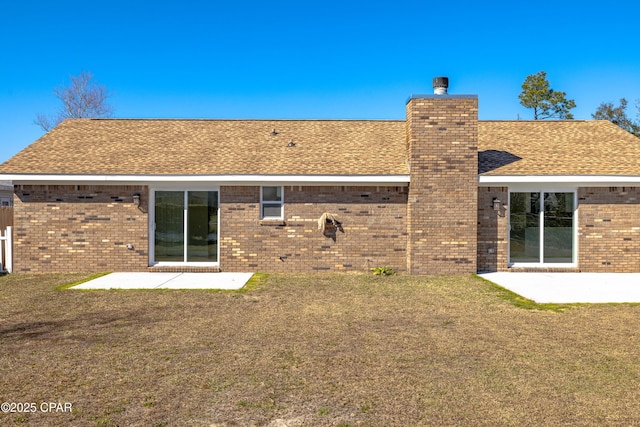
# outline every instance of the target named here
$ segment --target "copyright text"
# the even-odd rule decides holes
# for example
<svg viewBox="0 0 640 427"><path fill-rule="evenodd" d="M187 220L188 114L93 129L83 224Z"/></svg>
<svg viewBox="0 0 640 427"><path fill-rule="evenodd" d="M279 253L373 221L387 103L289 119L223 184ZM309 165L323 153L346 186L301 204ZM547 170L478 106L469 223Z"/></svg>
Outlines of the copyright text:
<svg viewBox="0 0 640 427"><path fill-rule="evenodd" d="M72 403L68 402L38 402L40 403L32 402L4 402L0 404L0 412L5 413L33 413L37 412L52 413L70 413L72 410Z"/></svg>

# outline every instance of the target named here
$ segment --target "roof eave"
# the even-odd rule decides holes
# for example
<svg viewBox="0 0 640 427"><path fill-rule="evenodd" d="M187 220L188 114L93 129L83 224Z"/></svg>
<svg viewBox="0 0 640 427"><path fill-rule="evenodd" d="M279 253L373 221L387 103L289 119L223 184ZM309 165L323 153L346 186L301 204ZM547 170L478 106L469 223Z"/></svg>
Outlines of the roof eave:
<svg viewBox="0 0 640 427"><path fill-rule="evenodd" d="M101 175L79 174L0 174L3 179L12 181L14 185L26 184L31 185L82 184L122 185L127 184L141 184L145 185L162 184L192 184L207 183L235 185L259 185L264 183L286 185L409 185L409 175L292 175L173 175Z"/></svg>
<svg viewBox="0 0 640 427"><path fill-rule="evenodd" d="M479 175L478 180L479 186L503 186L529 184L541 184L549 186L560 185L585 186L640 186L640 176L636 175Z"/></svg>

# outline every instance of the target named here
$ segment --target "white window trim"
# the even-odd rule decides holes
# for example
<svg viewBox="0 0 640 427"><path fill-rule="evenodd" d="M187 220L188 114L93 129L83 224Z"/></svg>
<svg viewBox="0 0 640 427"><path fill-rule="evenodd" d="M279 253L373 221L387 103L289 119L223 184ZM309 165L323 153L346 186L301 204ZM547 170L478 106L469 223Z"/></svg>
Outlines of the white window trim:
<svg viewBox="0 0 640 427"><path fill-rule="evenodd" d="M260 220L284 220L284 186L270 185L260 186ZM263 189L266 187L279 187L281 191L281 198L280 202L272 201L263 201ZM263 207L264 203L270 204L274 204L279 203L280 205L280 216L263 216Z"/></svg>
<svg viewBox="0 0 640 427"><path fill-rule="evenodd" d="M160 187L149 187L149 236L148 240L149 250L149 266L169 267L172 266L192 266L215 267L219 267L220 263L220 186L195 186L187 188L172 186L164 186ZM155 191L183 191L185 199L185 206L187 202L187 193L190 191L216 191L218 195L218 210L217 214L218 222L217 226L218 232L217 257L217 262L201 262L187 261L177 262L155 261L154 257L155 255ZM184 207L184 219L185 235L186 237L187 217L187 209ZM185 236L184 258L186 256L187 246L188 242Z"/></svg>
<svg viewBox="0 0 640 427"><path fill-rule="evenodd" d="M542 188L538 187L532 187L528 185L522 186L508 187L508 231L509 233L507 241L508 267L521 268L534 268L538 267L551 268L574 268L578 267L578 253L579 249L578 244L578 215L579 211L578 200L578 188L574 187L546 187ZM511 262L511 253L510 249L511 237L511 219L510 215L511 199L511 194L517 192L536 192L540 193L561 192L570 192L574 195L573 228L573 249L572 257L573 259L571 263L544 263L542 255L539 263L525 263ZM541 226L539 242L540 248L543 248L544 238L544 230ZM541 207L540 211L541 221L544 213L544 211Z"/></svg>

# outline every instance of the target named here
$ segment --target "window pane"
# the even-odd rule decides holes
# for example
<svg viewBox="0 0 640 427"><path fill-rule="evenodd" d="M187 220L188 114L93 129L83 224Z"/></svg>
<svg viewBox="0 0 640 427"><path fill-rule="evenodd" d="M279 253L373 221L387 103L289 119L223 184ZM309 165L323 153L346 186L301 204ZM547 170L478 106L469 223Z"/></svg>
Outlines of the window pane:
<svg viewBox="0 0 640 427"><path fill-rule="evenodd" d="M263 187L263 201L280 201L282 200L282 196L281 191L282 191L282 187L276 186L278 187Z"/></svg>
<svg viewBox="0 0 640 427"><path fill-rule="evenodd" d="M157 191L155 194L155 226L154 261L175 261L180 262L184 261L184 192L180 191Z"/></svg>
<svg viewBox="0 0 640 427"><path fill-rule="evenodd" d="M217 233L218 219L217 192L211 191L192 191L188 193L188 235L187 262L213 262L217 261L218 231Z"/></svg>
<svg viewBox="0 0 640 427"><path fill-rule="evenodd" d="M573 262L573 229L574 197L574 193L544 193L544 228L543 261L546 263L569 263Z"/></svg>
<svg viewBox="0 0 640 427"><path fill-rule="evenodd" d="M540 262L540 246L539 242L540 236L540 203L539 199L540 193L511 193L510 202L510 262Z"/></svg>
<svg viewBox="0 0 640 427"><path fill-rule="evenodd" d="M263 209L262 214L262 218L269 217L275 217L280 218L282 215L282 205L280 204L274 204L264 203L262 209Z"/></svg>

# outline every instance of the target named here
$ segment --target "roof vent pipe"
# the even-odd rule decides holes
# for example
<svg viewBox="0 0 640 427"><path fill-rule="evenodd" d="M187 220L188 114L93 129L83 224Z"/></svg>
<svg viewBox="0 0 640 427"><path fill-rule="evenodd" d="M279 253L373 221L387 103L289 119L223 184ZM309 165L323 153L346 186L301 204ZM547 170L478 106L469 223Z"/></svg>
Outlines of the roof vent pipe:
<svg viewBox="0 0 640 427"><path fill-rule="evenodd" d="M435 77L432 82L433 82L434 95L443 95L447 94L447 92L449 81L448 77Z"/></svg>

